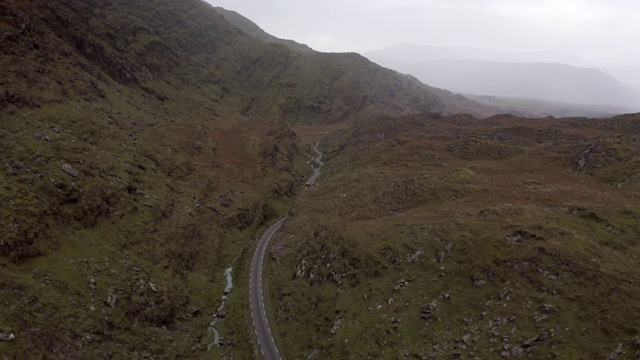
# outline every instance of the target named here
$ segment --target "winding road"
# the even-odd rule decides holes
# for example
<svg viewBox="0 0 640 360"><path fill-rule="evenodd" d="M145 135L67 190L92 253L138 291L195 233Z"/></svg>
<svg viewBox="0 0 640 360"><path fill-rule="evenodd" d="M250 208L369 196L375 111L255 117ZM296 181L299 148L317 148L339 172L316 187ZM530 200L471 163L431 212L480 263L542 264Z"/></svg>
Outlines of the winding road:
<svg viewBox="0 0 640 360"><path fill-rule="evenodd" d="M263 292L263 284L262 275L264 271L264 259L268 244L272 236L282 225L288 218L288 214L280 219L261 234L258 240L258 244L251 265L249 290L250 292L250 303L252 320L254 331L258 341L258 346L263 359L268 360L282 360L270 328L265 306ZM306 186L311 186L320 174L319 168L325 164L320 160L323 154L317 149L319 141L313 146L313 150L319 155L314 160L320 166L313 169L314 173L308 181Z"/></svg>
<svg viewBox="0 0 640 360"><path fill-rule="evenodd" d="M313 150L319 155L313 160L320 166L317 168L313 167L314 174L310 178L307 183L307 187L312 186L314 183L316 179L320 174L320 170L319 170L324 164L321 160L322 155L323 155L317 148L318 144L319 146L319 141L313 146Z"/></svg>

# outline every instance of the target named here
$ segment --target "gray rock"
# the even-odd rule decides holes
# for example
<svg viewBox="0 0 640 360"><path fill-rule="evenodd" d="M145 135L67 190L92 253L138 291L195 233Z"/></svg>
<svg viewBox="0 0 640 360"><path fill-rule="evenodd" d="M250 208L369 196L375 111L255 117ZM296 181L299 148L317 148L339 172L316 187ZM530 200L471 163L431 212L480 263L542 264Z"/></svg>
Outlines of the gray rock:
<svg viewBox="0 0 640 360"><path fill-rule="evenodd" d="M428 321L432 319L433 317L431 311L423 311L421 315L421 319Z"/></svg>
<svg viewBox="0 0 640 360"><path fill-rule="evenodd" d="M486 281L481 279L477 279L477 278L473 280L473 286L477 288L482 286L486 284Z"/></svg>
<svg viewBox="0 0 640 360"><path fill-rule="evenodd" d="M515 346L511 348L511 354L513 358L518 359L522 356L523 352L523 350L521 347Z"/></svg>
<svg viewBox="0 0 640 360"><path fill-rule="evenodd" d="M501 354L503 358L511 358L512 356L511 352L504 350L506 351L502 351Z"/></svg>
<svg viewBox="0 0 640 360"><path fill-rule="evenodd" d="M16 338L13 332L8 332L10 333L0 333L0 340L3 341L10 341Z"/></svg>
<svg viewBox="0 0 640 360"><path fill-rule="evenodd" d="M96 280L92 278L91 280L90 278L89 285L90 289L94 290L96 286Z"/></svg>
<svg viewBox="0 0 640 360"><path fill-rule="evenodd" d="M445 260L446 256L446 252L442 251L443 250L438 250L436 253L436 259L438 263L442 263Z"/></svg>
<svg viewBox="0 0 640 360"><path fill-rule="evenodd" d="M609 355L607 359L610 360L615 360L620 354L624 353L623 349L622 348L622 343L620 343L616 349Z"/></svg>
<svg viewBox="0 0 640 360"><path fill-rule="evenodd" d="M340 318L338 318L334 323L334 324L331 329L331 334L336 334L340 327L340 326L344 319Z"/></svg>
<svg viewBox="0 0 640 360"><path fill-rule="evenodd" d="M316 360L318 357L320 353L320 349L318 349L314 351L305 359L308 360Z"/></svg>
<svg viewBox="0 0 640 360"><path fill-rule="evenodd" d="M114 294L110 292L104 302L111 307L114 308L117 300L117 296Z"/></svg>
<svg viewBox="0 0 640 360"><path fill-rule="evenodd" d="M419 256L423 254L423 251L419 250L413 254L408 256L408 260L407 258L408 263L414 263L418 261L419 260Z"/></svg>
<svg viewBox="0 0 640 360"><path fill-rule="evenodd" d="M553 305L549 304L544 304L541 306L541 310L544 312L549 313L555 311Z"/></svg>
<svg viewBox="0 0 640 360"><path fill-rule="evenodd" d="M462 337L462 341L466 344L468 344L469 338L470 340L470 336L471 335L467 334Z"/></svg>
<svg viewBox="0 0 640 360"><path fill-rule="evenodd" d="M521 345L524 347L529 347L533 346L538 339L539 339L539 335L537 335L533 337L528 339L524 340Z"/></svg>
<svg viewBox="0 0 640 360"><path fill-rule="evenodd" d="M447 254L450 253L453 247L453 244L449 243L445 245L445 251Z"/></svg>
<svg viewBox="0 0 640 360"><path fill-rule="evenodd" d="M62 170L69 175L75 178L79 176L80 174L78 170L77 170L71 165L67 163L66 163L62 165Z"/></svg>

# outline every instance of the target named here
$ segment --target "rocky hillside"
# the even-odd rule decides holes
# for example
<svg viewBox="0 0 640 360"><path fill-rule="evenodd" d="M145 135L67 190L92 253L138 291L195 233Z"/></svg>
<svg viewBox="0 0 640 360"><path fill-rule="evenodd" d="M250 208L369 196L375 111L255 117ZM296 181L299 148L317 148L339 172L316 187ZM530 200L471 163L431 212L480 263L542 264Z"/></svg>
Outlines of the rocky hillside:
<svg viewBox="0 0 640 360"><path fill-rule="evenodd" d="M207 4L198 0L176 2L167 0L141 1L88 1L28 4L20 2L10 2L2 5L3 29L2 67L6 85L0 103L31 107L63 101L70 96L100 98L111 82L143 92L159 106L174 108L178 104L188 104L214 115L240 116L294 122L333 122L348 121L382 113L399 114L429 111L456 112L462 111L482 115L490 114L493 109L421 84L416 80L382 68L355 54L300 53L280 44L270 43L246 34L226 21L224 17Z"/></svg>
<svg viewBox="0 0 640 360"><path fill-rule="evenodd" d="M507 114L482 120L467 116L424 115L357 123L349 129L322 142L325 159L324 172L313 187L298 196L293 218L274 240L269 281L277 328L285 353L293 359L353 358L360 359L566 359L635 359L640 349L640 241L640 180L639 115L630 115L607 119L521 119Z"/></svg>
<svg viewBox="0 0 640 360"><path fill-rule="evenodd" d="M394 115L430 111L487 113L490 109L426 86L351 54L305 54L252 37L229 23L209 5L197 0L87 0L77 1L0 2L0 161L4 164L0 175L0 354L8 358L165 358L226 357L249 358L254 350L247 330L244 292L231 290L225 272L242 285L253 234L289 209L310 171L307 162L309 151L290 130L287 123L353 122L382 114ZM216 330L222 339L216 342Z"/></svg>

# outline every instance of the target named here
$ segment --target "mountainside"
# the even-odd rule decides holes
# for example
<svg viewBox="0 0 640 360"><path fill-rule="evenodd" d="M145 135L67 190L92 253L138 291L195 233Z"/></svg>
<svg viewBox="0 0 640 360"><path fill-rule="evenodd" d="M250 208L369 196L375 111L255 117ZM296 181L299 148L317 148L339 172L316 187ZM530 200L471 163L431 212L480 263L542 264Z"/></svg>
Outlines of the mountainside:
<svg viewBox="0 0 640 360"><path fill-rule="evenodd" d="M483 357L521 345L533 359L557 353L602 358L620 342L629 354L638 330L638 157L638 116L601 120L527 120L498 115L481 121L471 115L441 115L462 112L485 116L497 110L421 83L415 78L382 68L355 54L326 54L296 49L264 35L237 16L233 25L211 6L199 0L80 0L76 1L0 1L0 181L0 356L10 359L144 359L155 358L250 359L259 357L250 324L247 284L256 235L283 215L290 215L269 254L265 299L277 326L273 328L287 358L343 358L423 358L471 351ZM321 141L329 158L317 185L306 187L313 151L301 143L350 125L349 129Z"/></svg>
<svg viewBox="0 0 640 360"><path fill-rule="evenodd" d="M359 123L321 142L325 165L315 185L298 197L292 219L274 239L268 281L274 308L275 328L287 357L303 359L502 359L634 359L640 351L640 241L640 151L639 145L640 118L637 114L607 119L522 119L506 114L479 120L469 116L412 116Z"/></svg>
<svg viewBox="0 0 640 360"><path fill-rule="evenodd" d="M0 173L0 297L0 353L10 358L164 358L232 355L246 359L254 350L246 325L244 292L223 294L226 285L225 269L231 269L234 280L242 282L251 235L287 210L308 176L307 150L286 123L349 122L378 114L401 114L435 110L485 113L489 108L420 84L414 79L383 69L355 54L305 54L245 34L207 4L197 0L173 0L47 1L43 2L7 1L0 4L0 159L5 165ZM214 329L220 332L225 348L215 345ZM214 312L217 325L210 326Z"/></svg>
<svg viewBox="0 0 640 360"><path fill-rule="evenodd" d="M247 35L230 24L208 4L195 0L177 3L164 0L157 0L151 3L86 1L56 4L39 4L31 8L18 2L5 4L7 34L3 35L5 42L32 42L12 56L23 56L37 64L47 58L76 66L89 64L100 71L91 76L107 76L119 84L136 87L169 105L172 101L191 102L220 115L244 116L272 120L320 122L348 121L378 113L404 114L428 111L455 112L462 111L483 115L491 113L491 109L421 84L415 80L378 66L355 54L335 54L303 53ZM58 82L45 75L33 80L48 90L39 94L8 86L7 91L14 100L5 98L3 102L14 101L33 104L59 101L65 81ZM34 73L39 70L56 75L63 74L70 68L50 69L49 65L41 64L42 68L21 69L10 56L5 56L5 71ZM84 93L79 84L74 84L77 93ZM102 81L94 81L99 90Z"/></svg>
<svg viewBox="0 0 640 360"><path fill-rule="evenodd" d="M216 325L228 347L218 348L210 324L226 287L225 268L232 268L234 279L242 279L243 252L250 244L251 235L283 212L301 187L307 174L306 149L283 123L258 121L241 117L242 89L233 86L234 73L217 72L215 65L225 66L225 53L206 52L212 49L234 48L233 41L247 41L258 50L263 46L237 31L201 2L124 1L0 2L0 82L0 159L4 165L0 175L0 298L4 308L0 315L0 354L8 358L191 358L206 355L219 358L223 352L249 357L252 345L244 326L243 292L229 294L225 311L228 317ZM207 19L200 28L192 19Z"/></svg>

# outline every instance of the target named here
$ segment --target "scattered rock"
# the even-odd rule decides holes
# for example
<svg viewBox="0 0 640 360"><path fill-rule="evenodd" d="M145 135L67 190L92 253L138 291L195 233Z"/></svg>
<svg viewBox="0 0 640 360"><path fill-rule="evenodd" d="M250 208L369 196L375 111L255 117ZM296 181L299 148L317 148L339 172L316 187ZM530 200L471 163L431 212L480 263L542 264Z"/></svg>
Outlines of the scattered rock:
<svg viewBox="0 0 640 360"><path fill-rule="evenodd" d="M543 237L533 234L523 230L516 230L510 235L508 235L504 238L511 243L516 244L520 243L524 240L536 240L540 241L545 239Z"/></svg>
<svg viewBox="0 0 640 360"><path fill-rule="evenodd" d="M453 244L449 243L445 245L445 251L448 255L450 253L453 247Z"/></svg>
<svg viewBox="0 0 640 360"><path fill-rule="evenodd" d="M114 308L117 300L117 296L114 294L110 292L104 302L111 307Z"/></svg>
<svg viewBox="0 0 640 360"><path fill-rule="evenodd" d="M538 339L539 339L539 335L537 335L533 337L528 339L524 340L521 345L524 347L529 347L533 346Z"/></svg>
<svg viewBox="0 0 640 360"><path fill-rule="evenodd" d="M511 356L516 359L518 359L522 356L523 352L523 349L520 347L516 346L511 348Z"/></svg>
<svg viewBox="0 0 640 360"><path fill-rule="evenodd" d="M62 170L69 175L75 178L79 176L80 174L78 170L77 170L71 165L67 163L66 163L62 165Z"/></svg>
<svg viewBox="0 0 640 360"><path fill-rule="evenodd" d="M433 312L437 306L437 302L433 301L431 303L427 304L423 304L421 307L421 319L422 319L426 321L430 321L434 319Z"/></svg>
<svg viewBox="0 0 640 360"><path fill-rule="evenodd" d="M395 288L395 290L399 290L402 287L406 287L408 284L408 282L403 279L400 279Z"/></svg>
<svg viewBox="0 0 640 360"><path fill-rule="evenodd" d="M599 139L594 142L587 149L583 151L577 156L575 161L578 172L583 172L592 166L592 160L594 153L598 151L601 143Z"/></svg>
<svg viewBox="0 0 640 360"><path fill-rule="evenodd" d="M10 341L16 338L13 332L9 332L7 333L0 333L0 340L3 341Z"/></svg>
<svg viewBox="0 0 640 360"><path fill-rule="evenodd" d="M622 343L620 343L616 349L609 355L607 359L610 360L615 360L620 354L624 353L624 352L622 348Z"/></svg>
<svg viewBox="0 0 640 360"><path fill-rule="evenodd" d="M331 334L336 334L340 327L340 326L344 319L340 318L338 318L334 323L331 329Z"/></svg>
<svg viewBox="0 0 640 360"><path fill-rule="evenodd" d="M408 256L408 260L407 258L408 263L414 263L418 261L419 260L419 256L423 254L423 251L419 250L413 254Z"/></svg>
<svg viewBox="0 0 640 360"><path fill-rule="evenodd" d="M475 278L474 278L472 283L475 288L478 288L486 284L486 281L481 279Z"/></svg>
<svg viewBox="0 0 640 360"><path fill-rule="evenodd" d="M426 311L422 311L421 316L422 319L426 321L432 320L433 318L432 312L429 310L424 310Z"/></svg>
<svg viewBox="0 0 640 360"><path fill-rule="evenodd" d="M90 278L89 285L90 289L94 290L96 286L96 280L92 278L91 280Z"/></svg>
<svg viewBox="0 0 640 360"><path fill-rule="evenodd" d="M555 308L550 304L544 304L540 306L542 311L547 313L554 312L555 310Z"/></svg>
<svg viewBox="0 0 640 360"><path fill-rule="evenodd" d="M436 259L438 263L442 263L445 259L446 257L446 253L444 251L440 250L439 249L436 253Z"/></svg>
<svg viewBox="0 0 640 360"><path fill-rule="evenodd" d="M470 337L470 335L469 334L465 334L462 338L462 342L465 344L468 344Z"/></svg>
<svg viewBox="0 0 640 360"><path fill-rule="evenodd" d="M318 357L320 353L320 349L317 349L311 353L306 359L307 360L316 360Z"/></svg>

